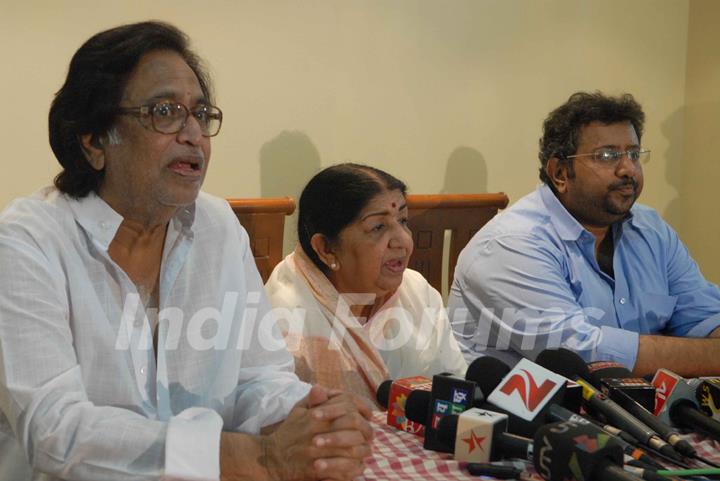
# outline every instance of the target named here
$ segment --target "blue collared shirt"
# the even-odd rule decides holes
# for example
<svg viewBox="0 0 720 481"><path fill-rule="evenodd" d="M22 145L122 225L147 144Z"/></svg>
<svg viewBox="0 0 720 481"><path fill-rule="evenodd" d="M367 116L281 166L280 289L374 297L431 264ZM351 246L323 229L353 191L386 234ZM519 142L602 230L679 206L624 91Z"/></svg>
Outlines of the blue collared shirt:
<svg viewBox="0 0 720 481"><path fill-rule="evenodd" d="M473 237L459 257L448 303L453 328L468 361L482 354L490 354L513 364L522 357L533 358L545 348L565 347L574 350L587 361L612 360L632 368L636 361L640 334L664 334L674 336L705 337L720 325L720 288L706 280L673 229L652 208L636 204L628 217L612 226L614 239L613 278L601 271L595 256L595 238L564 207L548 187L543 185L491 221Z"/></svg>

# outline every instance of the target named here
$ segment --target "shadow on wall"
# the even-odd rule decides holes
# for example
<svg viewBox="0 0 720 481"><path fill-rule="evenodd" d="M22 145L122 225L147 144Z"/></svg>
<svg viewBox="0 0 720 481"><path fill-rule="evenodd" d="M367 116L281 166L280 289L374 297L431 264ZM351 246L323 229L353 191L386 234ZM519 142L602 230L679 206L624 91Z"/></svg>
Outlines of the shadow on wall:
<svg viewBox="0 0 720 481"><path fill-rule="evenodd" d="M454 194L483 193L487 191L487 166L484 158L480 152L470 147L460 146L451 153L446 165L445 179L441 193L446 194Z"/></svg>
<svg viewBox="0 0 720 481"><path fill-rule="evenodd" d="M672 226L677 232L683 232L684 226L682 180L683 170L683 147L682 136L684 131L685 109L686 108L682 107L673 112L661 125L661 130L668 142L668 147L665 153L666 163L666 181L673 187L677 193L675 197L668 203L664 211L663 216L666 222Z"/></svg>
<svg viewBox="0 0 720 481"><path fill-rule="evenodd" d="M313 175L320 170L321 162L319 152L311 140L305 133L298 131L283 131L261 147L259 156L261 192L261 197L279 197L290 196L297 202L303 188ZM294 249L297 241L297 208L293 215L286 217L283 244L283 254L286 255Z"/></svg>
<svg viewBox="0 0 720 481"><path fill-rule="evenodd" d="M440 194L462 194L483 193L487 192L487 167L485 159L479 151L470 147L460 146L453 150L448 159L446 166L445 179ZM441 284L441 295L446 304L449 293L446 287L448 283L451 234L446 231L443 243L442 269Z"/></svg>

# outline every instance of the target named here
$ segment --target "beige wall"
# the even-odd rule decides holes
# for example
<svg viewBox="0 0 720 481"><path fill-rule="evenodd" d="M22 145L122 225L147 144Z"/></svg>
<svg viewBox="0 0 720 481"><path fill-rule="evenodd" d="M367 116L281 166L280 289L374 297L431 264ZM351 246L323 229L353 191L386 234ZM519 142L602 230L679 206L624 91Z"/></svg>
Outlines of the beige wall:
<svg viewBox="0 0 720 481"><path fill-rule="evenodd" d="M679 204L684 214L683 223L679 225L686 243L707 277L717 282L720 278L720 225L718 213L718 190L720 186L720 29L720 2L713 0L692 0L690 4L688 50L686 104L676 115L685 117L684 155L669 160L668 173L680 179Z"/></svg>
<svg viewBox="0 0 720 481"><path fill-rule="evenodd" d="M648 119L644 144L653 150L642 201L658 209L674 225L686 217L688 229L694 228L692 213L700 213L688 186L693 176L676 167L683 153L686 84L705 83L689 69L686 81L689 10L696 14L695 1L679 0L458 0L189 1L120 2L48 1L0 3L0 53L4 62L2 81L3 100L0 133L6 166L0 180L0 205L49 183L58 169L47 142L47 110L53 94L61 84L71 55L93 32L121 23L157 17L172 22L187 32L211 67L226 120L221 135L214 140L212 164L204 189L216 195L246 197L294 194L317 167L348 160L370 163L406 179L414 193L505 190L514 202L537 184L536 144L543 117L576 90L631 91L644 105ZM717 53L691 35L691 60L702 71L705 55ZM704 239L682 229L700 253ZM690 23L703 23L708 34L712 23L700 13ZM714 138L699 122L696 130Z"/></svg>

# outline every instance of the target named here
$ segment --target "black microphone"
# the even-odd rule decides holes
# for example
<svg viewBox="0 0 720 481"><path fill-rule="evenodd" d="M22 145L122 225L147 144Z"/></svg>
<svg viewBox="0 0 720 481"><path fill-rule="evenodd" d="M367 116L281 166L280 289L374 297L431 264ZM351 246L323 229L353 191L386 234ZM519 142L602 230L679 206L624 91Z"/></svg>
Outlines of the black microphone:
<svg viewBox="0 0 720 481"><path fill-rule="evenodd" d="M691 379L687 380L669 370L659 369L653 379L652 383L656 388L656 407L655 414L665 421L671 423L676 426L704 432L715 439L720 441L720 423L700 411L696 396L697 389L703 381L699 379Z"/></svg>
<svg viewBox="0 0 720 481"><path fill-rule="evenodd" d="M665 469L662 465L656 461L646 453L640 449L635 447L632 443L615 434L617 431L611 427L601 425L595 421L579 414L573 412L561 406L553 405L548 409L548 422L557 422L572 421L578 424L593 424L610 435L617 443L621 445L625 453L632 458L656 469Z"/></svg>
<svg viewBox="0 0 720 481"><path fill-rule="evenodd" d="M614 400L615 391L621 391L636 401L648 411L651 412L654 410L655 390L654 386L648 381L643 378L635 376L623 365L612 361L596 361L587 364L590 372L590 379L588 379L596 388L602 390L609 397Z"/></svg>
<svg viewBox="0 0 720 481"><path fill-rule="evenodd" d="M676 450L684 456L693 457L697 456L694 448L667 424L660 420L622 390L616 389L609 392L611 399L658 434L662 438L668 442ZM626 368L620 365L614 365L595 370L591 376L593 378L595 387L601 389L602 379L607 377L621 379L634 378L633 374Z"/></svg>
<svg viewBox="0 0 720 481"><path fill-rule="evenodd" d="M590 377L588 368L584 360L575 353L563 348L556 350L546 350L540 353L536 360L538 364L566 377L574 380L583 387L583 396L587 410L596 413L600 413L607 419L609 423L625 431L643 443L671 458L681 461L681 456L667 443L662 439L651 429L596 389L586 380Z"/></svg>
<svg viewBox="0 0 720 481"><path fill-rule="evenodd" d="M475 382L486 397L498 386L502 379L512 370L507 364L496 358L489 356L482 356L474 360L469 366L466 372L466 380Z"/></svg>
<svg viewBox="0 0 720 481"><path fill-rule="evenodd" d="M442 450L443 446L437 439L437 425L444 416L452 414L458 414L474 406L475 402L475 397L479 394L479 390L475 382L448 375L434 375L432 381L431 395L426 418L423 448L438 451Z"/></svg>
<svg viewBox="0 0 720 481"><path fill-rule="evenodd" d="M621 446L592 424L577 424L573 420L545 425L539 429L534 439L534 465L538 473L547 481L637 481L641 479L623 470L623 450Z"/></svg>
<svg viewBox="0 0 720 481"><path fill-rule="evenodd" d="M477 408L473 408L458 415L451 415L443 417L438 424L438 440L442 443L448 452L452 452L456 461L478 463L497 461L506 458L532 459L532 439L507 433L507 415Z"/></svg>
<svg viewBox="0 0 720 481"><path fill-rule="evenodd" d="M408 419L413 422L424 426L427 425L429 408L431 400L431 393L427 391L415 390L408 395L405 407L405 414Z"/></svg>

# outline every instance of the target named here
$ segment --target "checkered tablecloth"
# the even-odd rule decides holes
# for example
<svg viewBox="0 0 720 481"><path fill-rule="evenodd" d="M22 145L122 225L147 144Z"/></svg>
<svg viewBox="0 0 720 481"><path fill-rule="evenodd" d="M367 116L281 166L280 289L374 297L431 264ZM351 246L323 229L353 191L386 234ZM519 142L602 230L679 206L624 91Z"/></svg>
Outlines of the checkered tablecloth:
<svg viewBox="0 0 720 481"><path fill-rule="evenodd" d="M420 481L431 480L465 479L476 479L463 468L465 463L460 463L452 459L451 455L424 450L422 446L423 438L412 434L400 431L386 424L386 412L375 412L373 419L373 426L375 433L372 456L367 462L367 468L362 479L367 481L374 480L415 480Z"/></svg>
<svg viewBox="0 0 720 481"><path fill-rule="evenodd" d="M363 476L355 481L396 481L474 480L491 479L486 477L477 477L470 475L465 467L467 463L461 463L453 460L451 455L422 449L423 438L412 434L400 431L387 425L385 412L375 412L372 421L375 434L373 445L373 454L366 462L367 468ZM699 455L716 463L720 463L720 443L695 434L690 434L682 436L695 447ZM531 474L534 470L530 468L529 479L536 480L542 479L536 474Z"/></svg>
<svg viewBox="0 0 720 481"><path fill-rule="evenodd" d="M708 438L697 434L687 434L682 436L686 440L695 448L698 455L715 463L720 464L720 442Z"/></svg>
<svg viewBox="0 0 720 481"><path fill-rule="evenodd" d="M423 481L472 480L491 479L486 477L477 477L470 475L465 467L467 463L461 463L453 460L451 455L422 449L423 437L401 431L386 425L386 412L375 412L372 422L375 434L375 439L373 443L373 454L366 462L367 468L363 476L358 480L373 481L377 480L388 481L400 480Z"/></svg>

